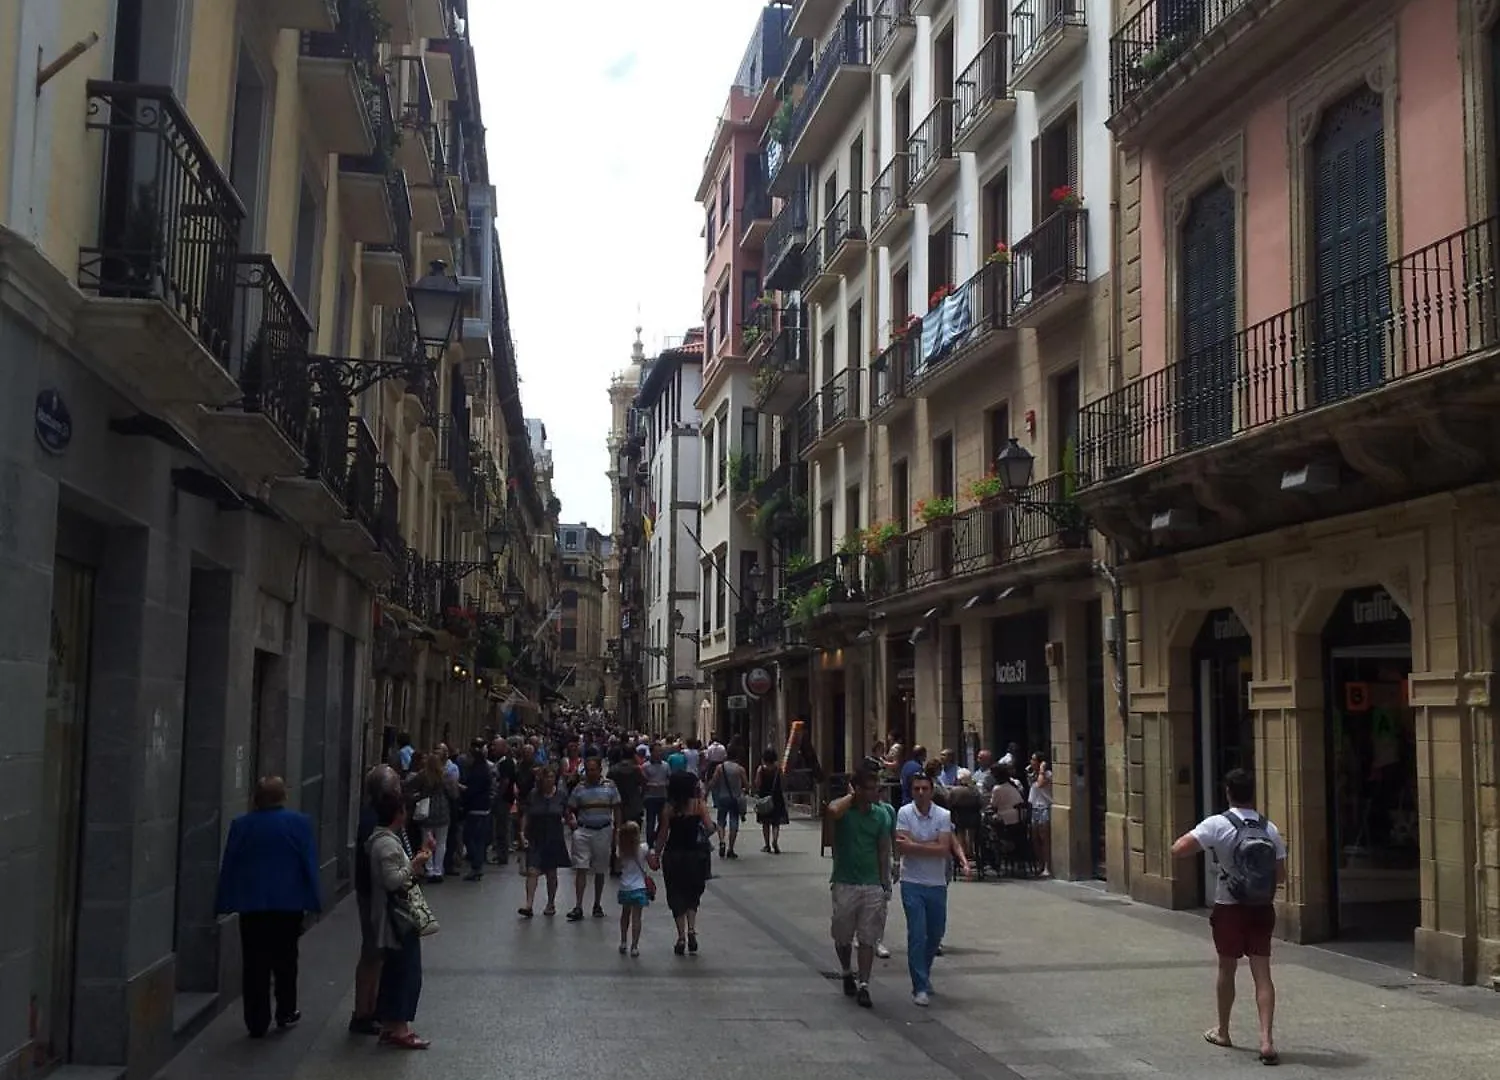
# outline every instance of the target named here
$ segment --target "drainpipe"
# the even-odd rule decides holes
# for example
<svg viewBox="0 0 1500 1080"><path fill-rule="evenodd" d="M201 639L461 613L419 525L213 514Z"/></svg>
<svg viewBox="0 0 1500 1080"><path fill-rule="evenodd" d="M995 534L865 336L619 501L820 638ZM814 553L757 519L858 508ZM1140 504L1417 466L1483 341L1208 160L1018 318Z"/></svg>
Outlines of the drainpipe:
<svg viewBox="0 0 1500 1080"><path fill-rule="evenodd" d="M865 372L861 380L864 399L865 503L867 520L873 522L877 479L875 474L877 426L870 421L868 405L871 401L871 368L867 357L861 360ZM880 322L878 300L880 293L878 250L867 244L866 303L865 307L866 339L872 348L878 342ZM878 639L872 635L864 651L864 690L860 728L863 735L866 723L876 716L877 662L883 662L883 650ZM866 126L873 136L866 146L880 146L880 78L872 64L869 119ZM865 167L866 174L872 180L879 175L878 166L880 158L878 154ZM873 214L873 202L866 194L865 227L868 234ZM862 737L861 747L871 746L871 737ZM872 736L879 739L879 721Z"/></svg>

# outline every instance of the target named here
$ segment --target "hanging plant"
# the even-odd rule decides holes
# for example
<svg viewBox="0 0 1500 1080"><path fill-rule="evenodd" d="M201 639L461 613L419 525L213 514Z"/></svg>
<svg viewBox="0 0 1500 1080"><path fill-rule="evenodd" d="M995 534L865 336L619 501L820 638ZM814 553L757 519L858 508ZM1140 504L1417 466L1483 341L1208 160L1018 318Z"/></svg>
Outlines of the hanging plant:
<svg viewBox="0 0 1500 1080"><path fill-rule="evenodd" d="M955 500L951 497L943 496L918 500L914 506L914 512L919 519L928 525L949 519L954 515L956 506Z"/></svg>
<svg viewBox="0 0 1500 1080"><path fill-rule="evenodd" d="M985 505L999 499L1004 493L1004 485L998 474L993 471L970 482L967 489L967 494L973 502Z"/></svg>
<svg viewBox="0 0 1500 1080"><path fill-rule="evenodd" d="M1009 264L1012 260L1012 255L1008 245L1003 241L999 241L992 252L985 259L986 265L997 264Z"/></svg>
<svg viewBox="0 0 1500 1080"><path fill-rule="evenodd" d="M864 549L866 553L873 556L883 554L896 540L901 534L901 527L894 521L889 521L877 524L873 524L866 529L863 535Z"/></svg>

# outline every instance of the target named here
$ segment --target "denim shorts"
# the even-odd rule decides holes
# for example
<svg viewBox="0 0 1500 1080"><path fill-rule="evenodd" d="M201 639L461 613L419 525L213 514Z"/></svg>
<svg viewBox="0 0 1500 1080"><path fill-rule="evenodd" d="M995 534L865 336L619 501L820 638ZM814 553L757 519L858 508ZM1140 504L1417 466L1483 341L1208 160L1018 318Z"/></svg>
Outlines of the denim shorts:
<svg viewBox="0 0 1500 1080"><path fill-rule="evenodd" d="M717 816L717 822L722 829L737 829L741 825L742 819L739 800L727 799L716 804Z"/></svg>

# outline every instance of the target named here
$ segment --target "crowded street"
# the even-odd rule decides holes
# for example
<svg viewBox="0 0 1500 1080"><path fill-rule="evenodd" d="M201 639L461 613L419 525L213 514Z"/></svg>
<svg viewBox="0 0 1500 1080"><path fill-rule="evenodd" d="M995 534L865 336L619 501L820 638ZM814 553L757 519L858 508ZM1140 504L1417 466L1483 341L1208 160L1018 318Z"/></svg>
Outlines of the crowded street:
<svg viewBox="0 0 1500 1080"><path fill-rule="evenodd" d="M1136 905L1085 883L991 881L954 884L943 956L935 964L933 1007L916 1009L908 992L901 906L893 903L887 935L893 958L875 963L872 1010L861 1010L840 993L829 933L829 860L818 856L816 826L796 820L782 832L781 857L749 850L733 863L716 859L699 923L702 946L698 956L674 957L670 916L657 904L647 909L639 959L617 954L613 903L607 919L519 918L523 881L513 867L492 868L479 884L451 880L428 893L443 930L427 940L419 1029L433 1044L426 1054L395 1055L345 1031L351 1005L350 973L360 940L351 899L326 916L303 940L302 1024L259 1040L247 1040L237 1007L226 1011L161 1074L161 1080L341 1080L427 1076L456 1080L608 1073L673 1080L758 1080L770 1076L847 1080L902 1076L931 1080L1045 1080L1135 1076L1211 1080L1257 1071L1252 1012L1237 1017L1235 1035L1249 1050L1208 1046L1199 1033L1212 1019L1212 955L1204 917ZM1491 1078L1500 1048L1500 994L1424 980L1390 968L1280 941L1274 947L1281 1004L1277 1020L1283 1075L1456 1080Z"/></svg>

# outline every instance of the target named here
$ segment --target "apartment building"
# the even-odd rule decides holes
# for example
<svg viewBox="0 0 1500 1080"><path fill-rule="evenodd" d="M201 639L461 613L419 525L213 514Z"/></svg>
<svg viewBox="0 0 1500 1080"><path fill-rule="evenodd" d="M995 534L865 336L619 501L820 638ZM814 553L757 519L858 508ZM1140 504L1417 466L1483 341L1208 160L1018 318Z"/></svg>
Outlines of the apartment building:
<svg viewBox="0 0 1500 1080"><path fill-rule="evenodd" d="M604 566L610 540L584 522L559 525L561 566L560 613L560 637L558 663L558 692L573 704L603 707L605 694L604 677Z"/></svg>
<svg viewBox="0 0 1500 1080"><path fill-rule="evenodd" d="M642 648L646 714L651 731L688 735L698 731L701 705L708 699L700 694L697 648L703 636L700 618L700 418L696 404L701 392L706 330L697 328L667 346L647 365L633 405L645 438L640 453L647 483L642 518L645 642Z"/></svg>
<svg viewBox="0 0 1500 1080"><path fill-rule="evenodd" d="M505 531L494 528L495 468L518 460L507 449L516 382L463 0L194 3L182 0L12 4L0 72L0 377L13 389L10 422L0 425L5 620L0 681L9 733L0 862L7 872L9 941L0 960L0 1076L30 1075L70 1064L150 1077L173 1051L174 1036L232 1000L240 986L233 925L212 907L219 852L229 819L248 808L257 777L276 773L316 824L326 896L348 887L359 770L380 757L386 727L458 739L479 728L485 695L474 676L474 631Z"/></svg>
<svg viewBox="0 0 1500 1080"><path fill-rule="evenodd" d="M754 487L772 471L768 429L757 407L749 358L772 328L765 321L775 304L762 296L763 247L773 214L760 138L781 105L776 92L787 59L789 6L771 4L761 12L708 151L697 197L705 213L706 261L704 294L705 348L703 387L697 403L701 417L701 621L698 663L712 683L713 707L700 722L701 734L743 739L753 749L785 740L776 694L754 694L768 672L758 655L758 614L771 559L765 540L755 529Z"/></svg>
<svg viewBox="0 0 1500 1080"><path fill-rule="evenodd" d="M1076 782L1057 794L1054 865L1075 877L1104 873L1107 787L1104 620L1090 531L1077 503L1079 406L1109 386L1114 149L1108 128L1111 5L1101 0L876 0L870 3L802 0L793 7L789 30L798 41L779 89L783 107L766 129L764 142L777 212L766 242L765 281L780 297L752 364L786 482L770 516L791 535L778 549L774 613L783 649L804 645L811 732L826 770L846 770L886 735L966 754L983 745L1042 751Z"/></svg>
<svg viewBox="0 0 1500 1080"><path fill-rule="evenodd" d="M1492 981L1500 971L1494 716L1488 688L1494 666L1495 446L1489 405L1497 359L1495 245L1497 124L1495 5L1459 1L1130 4L1112 38L1111 126L1121 143L1122 370L1081 415L1079 501L1121 552L1129 691L1125 880L1133 896L1180 908L1204 902L1202 868L1169 859L1170 836L1216 801L1216 779L1230 766L1254 770L1263 806L1289 839L1288 881L1278 900L1278 927L1293 940L1383 942L1390 962L1454 982Z"/></svg>
<svg viewBox="0 0 1500 1080"><path fill-rule="evenodd" d="M629 729L650 730L644 695L646 628L645 581L645 518L649 496L649 464L642 458L646 439L643 420L634 407L647 364L639 326L628 364L612 378L608 390L611 409L611 426L605 445L610 458L606 474L611 484L611 543L604 574L610 587L606 601L606 707L612 709L618 723ZM613 692L613 705L607 702Z"/></svg>

